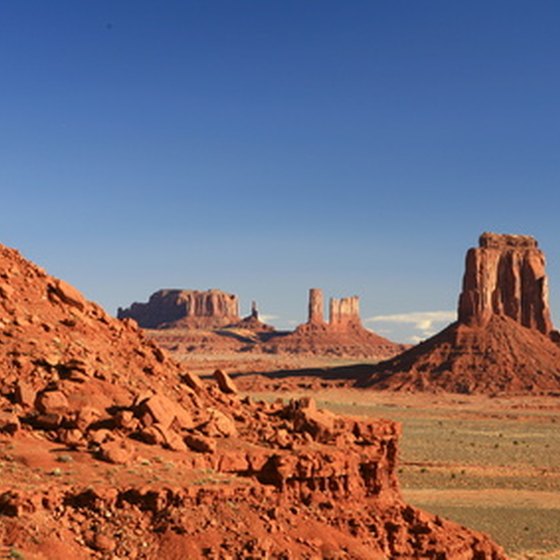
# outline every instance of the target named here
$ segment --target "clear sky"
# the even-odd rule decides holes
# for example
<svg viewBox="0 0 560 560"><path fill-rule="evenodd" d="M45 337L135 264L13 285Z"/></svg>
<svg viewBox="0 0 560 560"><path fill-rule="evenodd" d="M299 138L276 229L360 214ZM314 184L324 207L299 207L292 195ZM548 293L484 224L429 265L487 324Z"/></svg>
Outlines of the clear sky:
<svg viewBox="0 0 560 560"><path fill-rule="evenodd" d="M218 288L238 294L246 313L253 298L278 327L288 327L305 319L308 287L324 287L327 296L360 295L363 318L394 316L367 325L401 341L422 336L448 321L457 303L465 252L484 230L535 235L548 255L553 314L560 322L560 2L550 0L435 1L227 0L5 0L0 3L0 242L17 248L54 274L71 282L112 312L163 287Z"/></svg>

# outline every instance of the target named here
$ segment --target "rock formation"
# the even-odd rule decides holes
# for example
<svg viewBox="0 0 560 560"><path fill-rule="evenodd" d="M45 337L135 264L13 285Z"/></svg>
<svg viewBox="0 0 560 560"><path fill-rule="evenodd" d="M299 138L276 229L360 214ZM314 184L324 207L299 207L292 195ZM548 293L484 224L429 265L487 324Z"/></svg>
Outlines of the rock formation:
<svg viewBox="0 0 560 560"><path fill-rule="evenodd" d="M342 299L331 298L329 309L329 325L332 329L341 330L345 330L352 326L361 326L361 322L359 308L359 296L352 296L354 297L340 298Z"/></svg>
<svg viewBox="0 0 560 560"><path fill-rule="evenodd" d="M120 319L129 318L133 319L143 328L181 327L196 328L211 328L225 326L239 321L238 301L237 296L213 289L206 291L165 289L158 291L151 295L147 303L133 303L130 308L126 309L119 308L117 316Z"/></svg>
<svg viewBox="0 0 560 560"><path fill-rule="evenodd" d="M294 332L267 339L263 345L266 352L279 353L317 355L323 356L383 359L395 355L403 350L406 346L395 343L378 335L362 326L359 311L359 297L331 298L329 304L329 323L325 322L323 318L323 310L324 302L322 289L312 288L309 292L308 319L306 323L298 326Z"/></svg>
<svg viewBox="0 0 560 560"><path fill-rule="evenodd" d="M463 288L459 301L459 323L482 326L488 323L492 315L501 315L509 317L525 327L537 330L547 335L553 330L548 300L548 287L545 269L545 257L534 238L520 235L500 235L492 233L484 233L480 238L479 247L470 249L467 254Z"/></svg>
<svg viewBox="0 0 560 560"><path fill-rule="evenodd" d="M548 294L544 255L533 238L526 236L485 233L480 237L479 247L468 250L462 292L459 299L458 321L435 336L395 358L372 367L358 384L383 388L414 390L441 390L465 393L477 392L493 394L555 393L560 390L560 350L558 332L553 330L548 303Z"/></svg>
<svg viewBox="0 0 560 560"><path fill-rule="evenodd" d="M244 317L241 321L229 325L232 329L246 331L250 331L248 338L241 335L238 339L242 346L243 351L247 351L247 345L258 347L261 341L261 337L272 336L275 332L275 328L261 321L256 301L252 301L250 315ZM234 333L230 331L226 335L231 339ZM221 334L219 330L217 334Z"/></svg>
<svg viewBox="0 0 560 560"><path fill-rule="evenodd" d="M458 558L477 560L506 560L502 550L485 536L405 504L397 487L396 468L399 426L392 421L342 418L317 409L312 400L268 403L239 398L223 373L220 388L186 374L139 330L133 320L116 321L74 289L22 258L17 252L0 246L0 443L4 444L2 478L0 485L0 546L14 557L91 559L99 558L268 558L272 559L323 557L325 545L356 559Z"/></svg>
<svg viewBox="0 0 560 560"><path fill-rule="evenodd" d="M342 298L331 298L329 302L329 319L328 326L337 330L344 330L353 325L361 325L359 306L359 296ZM323 291L318 288L310 288L309 293L308 318L307 325L316 325L321 326L326 325L324 318L324 300Z"/></svg>
<svg viewBox="0 0 560 560"><path fill-rule="evenodd" d="M309 291L308 320L308 324L312 324L323 325L324 323L323 310L324 312L324 304L323 293L321 289L315 288L311 288Z"/></svg>

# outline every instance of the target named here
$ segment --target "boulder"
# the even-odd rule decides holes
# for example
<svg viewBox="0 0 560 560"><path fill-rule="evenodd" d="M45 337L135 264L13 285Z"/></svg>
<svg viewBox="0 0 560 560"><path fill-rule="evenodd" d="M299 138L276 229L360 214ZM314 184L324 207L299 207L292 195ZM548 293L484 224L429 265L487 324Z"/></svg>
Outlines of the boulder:
<svg viewBox="0 0 560 560"><path fill-rule="evenodd" d="M196 393L200 393L204 388L204 386L199 376L192 372L187 371L182 373L180 377L183 383L184 383L189 387L195 391Z"/></svg>
<svg viewBox="0 0 560 560"><path fill-rule="evenodd" d="M134 457L134 448L124 440L115 440L103 443L100 447L100 454L101 458L110 463L117 464L127 464L131 463Z"/></svg>
<svg viewBox="0 0 560 560"><path fill-rule="evenodd" d="M33 389L31 385L22 380L19 380L16 385L15 392L15 402L25 407L33 407L35 402L36 397L36 393Z"/></svg>
<svg viewBox="0 0 560 560"><path fill-rule="evenodd" d="M86 305L86 301L82 294L74 287L62 280L54 278L52 283L48 285L48 294L50 299L57 299L63 303L82 311L83 311Z"/></svg>
<svg viewBox="0 0 560 560"><path fill-rule="evenodd" d="M14 435L20 428L20 423L18 418L16 414L12 412L8 411L0 410L0 434Z"/></svg>
<svg viewBox="0 0 560 560"><path fill-rule="evenodd" d="M219 410L212 408L208 411L210 415L209 419L198 428L207 435L213 437L233 437L237 435L237 429L233 419Z"/></svg>
<svg viewBox="0 0 560 560"><path fill-rule="evenodd" d="M161 424L163 427L168 428L173 425L179 429L189 429L193 427L193 423L192 418L188 411L178 403L160 394L155 394L142 401L138 406L138 415L141 419L143 424L148 426L154 423Z"/></svg>
<svg viewBox="0 0 560 560"><path fill-rule="evenodd" d="M38 411L44 414L62 414L67 412L69 407L69 403L65 394L61 391L57 390L47 391L39 393L36 399L35 405Z"/></svg>
<svg viewBox="0 0 560 560"><path fill-rule="evenodd" d="M187 446L191 449L198 452L205 453L215 453L217 449L217 445L216 441L212 438L197 434L188 434L184 439Z"/></svg>
<svg viewBox="0 0 560 560"><path fill-rule="evenodd" d="M218 384L219 389L226 394L236 394L237 390L236 385L227 373L220 369L216 369L213 374L214 377Z"/></svg>

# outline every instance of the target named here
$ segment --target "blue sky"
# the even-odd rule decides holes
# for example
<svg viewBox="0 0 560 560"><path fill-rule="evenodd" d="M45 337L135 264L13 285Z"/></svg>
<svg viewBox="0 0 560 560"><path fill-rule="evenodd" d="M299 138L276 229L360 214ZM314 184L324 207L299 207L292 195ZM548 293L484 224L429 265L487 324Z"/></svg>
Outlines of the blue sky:
<svg viewBox="0 0 560 560"><path fill-rule="evenodd" d="M548 256L553 314L560 321L560 239L558 221L560 194L560 4L552 1L311 1L177 0L79 1L7 0L0 4L0 143L1 243L16 247L53 273L70 281L111 312L162 287L219 288L239 294L245 312L254 298L280 328L305 319L307 289L323 286L327 296L360 295L363 318L401 316L367 324L398 340L410 340L442 326L456 307L465 252L485 230L536 235Z"/></svg>

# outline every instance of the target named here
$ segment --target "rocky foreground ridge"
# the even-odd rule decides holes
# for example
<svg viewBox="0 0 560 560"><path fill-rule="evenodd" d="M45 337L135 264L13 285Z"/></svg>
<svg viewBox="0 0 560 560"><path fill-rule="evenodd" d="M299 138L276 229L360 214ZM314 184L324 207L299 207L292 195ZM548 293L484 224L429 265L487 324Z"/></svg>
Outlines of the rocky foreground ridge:
<svg viewBox="0 0 560 560"><path fill-rule="evenodd" d="M478 247L467 252L463 286L458 305L458 320L438 334L395 358L381 363L360 373L358 385L383 389L445 391L464 393L511 394L555 394L560 392L560 337L552 324L548 300L548 281L545 268L545 257L536 240L529 236L483 233L480 238Z"/></svg>
<svg viewBox="0 0 560 560"><path fill-rule="evenodd" d="M395 558L504 559L504 553L485 536L404 504L395 474L399 428L393 421L345 419L317 409L311 399L270 404L240 398L229 376L217 370L213 383L205 384L172 361L129 320L113 320L98 306L85 300L77 290L22 258L16 251L0 246L0 541L7 555L29 559L66 558L78 559L293 558Z"/></svg>

